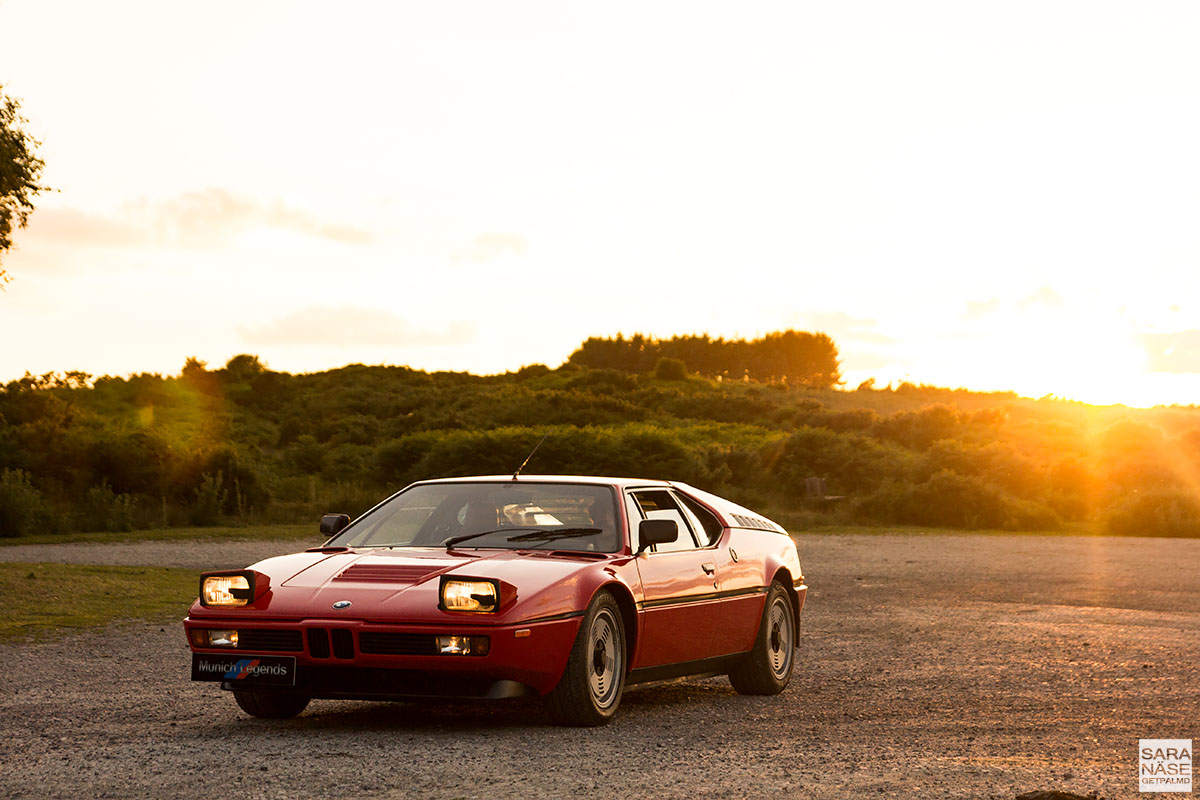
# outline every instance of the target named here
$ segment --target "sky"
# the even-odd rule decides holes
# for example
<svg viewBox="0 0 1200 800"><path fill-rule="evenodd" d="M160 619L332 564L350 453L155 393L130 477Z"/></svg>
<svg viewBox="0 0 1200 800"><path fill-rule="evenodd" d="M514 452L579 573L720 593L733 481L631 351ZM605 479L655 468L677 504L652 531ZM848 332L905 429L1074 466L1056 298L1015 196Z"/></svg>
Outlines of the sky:
<svg viewBox="0 0 1200 800"><path fill-rule="evenodd" d="M254 353L273 369L306 373L357 362L494 373L537 362L557 366L587 337L639 333L752 337L787 328L827 332L838 345L847 386L910 382L1134 405L1200 402L1200 3L1186 2L969 2L567 2L193 3L0 0L0 84L21 102L52 187L2 263L14 278L0 295L0 381L52 371L178 374L189 355L218 367L238 353Z"/></svg>

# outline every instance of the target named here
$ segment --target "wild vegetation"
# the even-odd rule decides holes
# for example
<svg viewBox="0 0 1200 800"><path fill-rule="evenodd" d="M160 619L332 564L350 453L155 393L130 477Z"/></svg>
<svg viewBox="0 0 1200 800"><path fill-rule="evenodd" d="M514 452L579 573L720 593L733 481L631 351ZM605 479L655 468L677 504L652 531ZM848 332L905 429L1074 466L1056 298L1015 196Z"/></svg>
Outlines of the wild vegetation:
<svg viewBox="0 0 1200 800"><path fill-rule="evenodd" d="M645 345L652 356L607 367L585 365L588 342L557 370L539 364L494 377L356 364L321 373L295 375L269 370L253 355L239 355L217 370L189 358L178 376L91 377L80 373L25 376L0 390L0 535L194 526L309 522L325 510L357 514L409 481L436 476L509 473L548 432L526 472L633 475L683 480L777 515L794 529L823 524L894 524L1015 530L1095 529L1123 535L1200 536L1200 412L1191 407L1133 409L919 386L836 388L836 360L824 379L782 379L798 370L768 374L729 362L682 359L683 350Z"/></svg>
<svg viewBox="0 0 1200 800"><path fill-rule="evenodd" d="M568 363L595 369L615 369L636 373L654 372L657 377L682 378L689 367L704 375L772 381L814 388L826 388L838 385L840 374L836 345L827 334L789 330L768 334L756 340L728 340L701 335L676 336L662 340L637 334L630 337L589 338L569 357Z"/></svg>
<svg viewBox="0 0 1200 800"><path fill-rule="evenodd" d="M15 229L25 227L34 208L33 201L39 194L50 190L39 183L45 164L36 154L40 143L25 130L27 120L20 114L20 103L16 98L6 95L0 84L0 259L13 245L12 233ZM0 264L0 289L12 278Z"/></svg>

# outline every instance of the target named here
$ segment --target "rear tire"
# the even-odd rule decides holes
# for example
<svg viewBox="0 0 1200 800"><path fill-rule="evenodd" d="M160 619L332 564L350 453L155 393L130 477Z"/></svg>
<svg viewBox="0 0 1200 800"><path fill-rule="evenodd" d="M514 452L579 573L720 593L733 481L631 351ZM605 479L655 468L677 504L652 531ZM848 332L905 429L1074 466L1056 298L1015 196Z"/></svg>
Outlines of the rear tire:
<svg viewBox="0 0 1200 800"><path fill-rule="evenodd" d="M625 635L621 613L612 595L602 590L591 602L573 644L564 673L558 684L545 698L547 710L556 723L572 726L598 726L607 724L616 713L624 689L627 653Z"/></svg>
<svg viewBox="0 0 1200 800"><path fill-rule="evenodd" d="M273 719L285 719L295 717L305 709L311 700L307 696L285 693L264 692L251 690L234 690L234 696L237 703L245 712L255 717Z"/></svg>
<svg viewBox="0 0 1200 800"><path fill-rule="evenodd" d="M796 630L794 610L787 590L779 582L774 582L768 592L758 633L751 651L729 674L730 682L738 693L753 695L772 695L782 692L790 680L793 666L796 640Z"/></svg>

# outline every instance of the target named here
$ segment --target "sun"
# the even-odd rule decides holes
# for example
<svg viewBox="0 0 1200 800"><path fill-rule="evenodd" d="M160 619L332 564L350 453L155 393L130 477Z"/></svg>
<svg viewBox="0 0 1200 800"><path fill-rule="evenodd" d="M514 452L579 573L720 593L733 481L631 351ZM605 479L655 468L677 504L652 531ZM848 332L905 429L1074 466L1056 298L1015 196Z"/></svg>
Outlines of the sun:
<svg viewBox="0 0 1200 800"><path fill-rule="evenodd" d="M1148 371L1148 357L1131 326L1109 314L1059 306L1018 309L990 316L987 320L932 344L928 361L918 358L911 374L921 382L986 391L1012 391L1027 397L1055 396L1098 405L1122 404L1139 408L1180 401L1180 388L1175 382Z"/></svg>

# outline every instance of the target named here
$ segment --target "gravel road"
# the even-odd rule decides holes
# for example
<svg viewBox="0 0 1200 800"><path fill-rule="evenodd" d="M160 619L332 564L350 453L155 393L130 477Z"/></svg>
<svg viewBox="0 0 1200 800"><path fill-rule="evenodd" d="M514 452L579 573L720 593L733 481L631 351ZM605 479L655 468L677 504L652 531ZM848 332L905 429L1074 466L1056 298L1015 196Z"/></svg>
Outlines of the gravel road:
<svg viewBox="0 0 1200 800"><path fill-rule="evenodd" d="M0 692L0 797L345 797L520 798L580 795L683 798L1005 798L1036 789L1059 789L1108 798L1136 797L1138 738L1200 738L1200 541L1015 536L811 535L798 538L810 590L800 659L790 687L778 698L741 697L722 678L631 690L614 724L597 730L552 727L537 704L514 700L492 705L387 704L316 701L296 721L276 722L248 718L215 686L189 682L187 649L178 620L122 624L49 642L0 646L0 661L8 678ZM294 542L210 542L58 546L36 549L0 548L2 559L230 567L297 546Z"/></svg>

